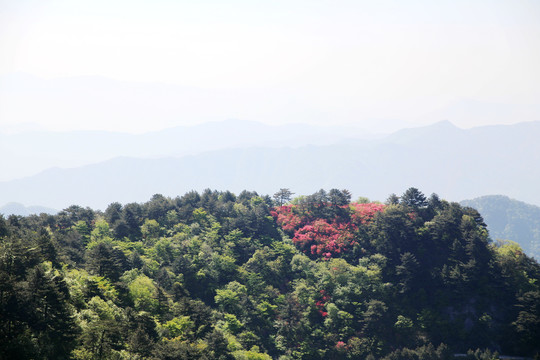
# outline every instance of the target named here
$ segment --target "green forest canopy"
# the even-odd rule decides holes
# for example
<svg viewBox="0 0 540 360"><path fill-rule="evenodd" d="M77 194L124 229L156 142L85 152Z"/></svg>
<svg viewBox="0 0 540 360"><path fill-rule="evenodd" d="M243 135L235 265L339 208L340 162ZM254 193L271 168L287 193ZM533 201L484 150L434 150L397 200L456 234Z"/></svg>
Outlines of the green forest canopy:
<svg viewBox="0 0 540 360"><path fill-rule="evenodd" d="M369 202L365 197L353 202L348 191L334 189L292 199L289 189L281 189L273 198L246 191L239 194L207 190L200 194L193 191L174 199L155 194L148 203L111 204L102 212L73 205L56 215L0 217L0 359L431 359L449 359L455 353L467 353L471 359L497 358L495 352L532 357L540 353L540 266L514 243L491 244L482 216L476 210L440 199L434 194L427 198L418 189L410 188L401 196L391 195L385 204Z"/></svg>

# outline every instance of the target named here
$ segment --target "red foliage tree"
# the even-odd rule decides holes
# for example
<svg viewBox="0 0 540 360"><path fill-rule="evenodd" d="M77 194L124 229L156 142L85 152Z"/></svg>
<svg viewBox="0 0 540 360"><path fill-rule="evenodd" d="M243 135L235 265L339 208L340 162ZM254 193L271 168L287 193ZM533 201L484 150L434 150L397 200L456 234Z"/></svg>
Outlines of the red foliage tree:
<svg viewBox="0 0 540 360"><path fill-rule="evenodd" d="M371 222L377 213L384 210L385 205L372 203L353 203L341 207L350 213L350 222L343 222L343 217L330 219L313 218L305 212L297 211L295 204L277 207L271 211L271 215L275 218L278 225L287 233L293 237L292 239L296 246L309 255L326 259L337 256L350 250L358 243L355 239L355 234L359 227L365 226Z"/></svg>

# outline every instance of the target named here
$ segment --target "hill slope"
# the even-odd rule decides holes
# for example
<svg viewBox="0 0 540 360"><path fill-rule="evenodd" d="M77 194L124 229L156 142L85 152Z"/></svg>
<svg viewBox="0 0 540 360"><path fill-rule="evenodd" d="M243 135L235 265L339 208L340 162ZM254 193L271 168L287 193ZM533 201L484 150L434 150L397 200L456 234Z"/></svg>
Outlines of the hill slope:
<svg viewBox="0 0 540 360"><path fill-rule="evenodd" d="M540 353L537 333L540 325L540 265L510 243L497 247L490 244L484 222L476 210L431 195L428 199L418 189L410 188L391 205L351 202L350 192L333 189L298 198L284 204L252 192L192 192L173 198L156 195L145 203L111 204L103 213L75 205L53 216L0 217L0 274L2 294L0 301L0 359L144 359L161 360L182 359L205 360L283 359L312 360L343 359L453 359L452 354L478 349L469 359L496 359L492 352L536 358Z"/></svg>
<svg viewBox="0 0 540 360"><path fill-rule="evenodd" d="M500 195L491 195L460 202L462 205L476 208L482 215L488 227L492 239L512 240L520 244L524 251L530 256L540 259L540 207L532 205Z"/></svg>

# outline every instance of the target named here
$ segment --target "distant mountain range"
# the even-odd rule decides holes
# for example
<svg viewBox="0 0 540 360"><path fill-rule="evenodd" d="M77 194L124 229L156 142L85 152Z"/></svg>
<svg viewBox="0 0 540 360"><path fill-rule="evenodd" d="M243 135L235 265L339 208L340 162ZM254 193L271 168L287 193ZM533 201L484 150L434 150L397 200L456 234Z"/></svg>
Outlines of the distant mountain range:
<svg viewBox="0 0 540 360"><path fill-rule="evenodd" d="M532 205L503 196L498 195L480 197L475 199L462 201L462 205L476 208L482 215L487 225L490 233L490 237L494 240L511 240L517 242L528 255L540 260L540 207Z"/></svg>
<svg viewBox="0 0 540 360"><path fill-rule="evenodd" d="M219 122L211 122L198 125L175 127L160 131L141 134L133 134L98 131L84 131L62 132L36 131L11 134L0 134L0 152L11 155L0 158L0 165L3 170L0 174L0 182L33 175L53 167L77 167L112 159L121 156L147 159L163 157L176 157L199 154L209 151L233 148L243 148L256 146L273 148L284 147L299 147L309 145L328 145L351 139L377 138L377 136L355 127L320 127L303 124L271 125L250 121L228 120Z"/></svg>
<svg viewBox="0 0 540 360"><path fill-rule="evenodd" d="M540 122L536 122L482 127L465 130L455 127L449 122L441 122L430 126L403 130L383 138L368 140L344 136L353 134L318 133L319 138L298 135L303 127L295 132L286 127L270 128L254 123L242 121L237 139L244 139L244 143L228 149L226 137L231 136L226 123L210 123L195 132L171 131L166 142L162 136L155 140L143 136L133 138L133 146L139 148L139 154L151 154L156 158L119 157L78 167L49 169L33 176L0 183L0 198L4 202L35 204L58 209L74 204L102 209L115 200L124 203L148 200L155 192L172 197L193 190L214 189L238 192L244 189L255 190L264 194L272 194L280 188L287 187L297 194L309 194L321 188L346 188L353 192L353 196L365 196L375 200L385 200L390 193L400 193L412 185L428 194L435 192L447 200L467 199L490 194L502 194L539 205L540 161ZM183 156L171 156L171 149L180 148L184 142L190 143L184 148L197 154ZM222 147L213 151L198 152L202 145L221 141ZM110 145L102 141L93 145L97 152ZM9 154L17 153L17 147L6 149L6 143L2 143L3 152ZM79 144L74 141L64 152L75 152ZM282 145L298 139L296 147ZM316 133L322 129L308 129L305 133ZM41 139L54 144L57 140ZM268 144L275 140L274 146Z"/></svg>
<svg viewBox="0 0 540 360"><path fill-rule="evenodd" d="M0 207L0 213L6 217L10 215L28 216L34 214L40 215L38 214L44 213L53 215L59 212L58 210L50 208L39 206L24 206L23 204L17 203L12 202Z"/></svg>

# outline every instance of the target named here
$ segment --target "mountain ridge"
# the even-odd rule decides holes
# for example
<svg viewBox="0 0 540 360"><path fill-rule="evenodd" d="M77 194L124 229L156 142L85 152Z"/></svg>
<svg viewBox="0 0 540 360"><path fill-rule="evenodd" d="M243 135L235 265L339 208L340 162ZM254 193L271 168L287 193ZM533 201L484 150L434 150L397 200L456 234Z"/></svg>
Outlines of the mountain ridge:
<svg viewBox="0 0 540 360"><path fill-rule="evenodd" d="M37 203L54 208L62 208L74 204L103 208L112 201L126 202L141 201L156 193L172 196L191 190L216 189L238 191L253 189L271 194L283 187L291 188L297 194L311 193L325 187L347 188L357 195L382 200L393 189L403 190L414 185L427 193L436 192L449 199L466 199L494 193L500 193L535 204L540 204L540 197L536 185L540 180L540 169L530 168L531 163L540 163L540 145L534 139L540 135L540 122L527 126L508 126L496 129L459 130L460 137L450 137L443 142L437 127L412 129L413 134L418 140L395 141L391 139L373 142L362 140L326 145L307 145L292 147L251 146L216 150L180 157L159 157L142 159L134 157L119 157L81 167L58 169L22 179L0 183L0 198L7 202ZM496 140L506 134L504 147ZM470 148L475 141L479 142L477 148Z"/></svg>
<svg viewBox="0 0 540 360"><path fill-rule="evenodd" d="M9 216L9 215L26 216L35 214L37 215L43 213L54 215L58 213L59 211L55 209L45 207L37 205L26 206L20 203L11 202L0 207L0 215Z"/></svg>
<svg viewBox="0 0 540 360"><path fill-rule="evenodd" d="M296 124L286 125L270 125L258 122L234 120L221 121L190 126L179 126L148 133L136 134L102 131L81 131L59 132L36 131L14 134L0 134L0 150L12 155L0 160L0 164L4 170L0 180L5 181L35 175L44 170L55 166L66 167L77 167L111 159L115 157L124 156L147 158L194 155L203 152L228 148L254 146L281 147L297 147L310 144L327 144L336 143L349 138L362 138L371 137L363 130L351 127L326 127Z"/></svg>

